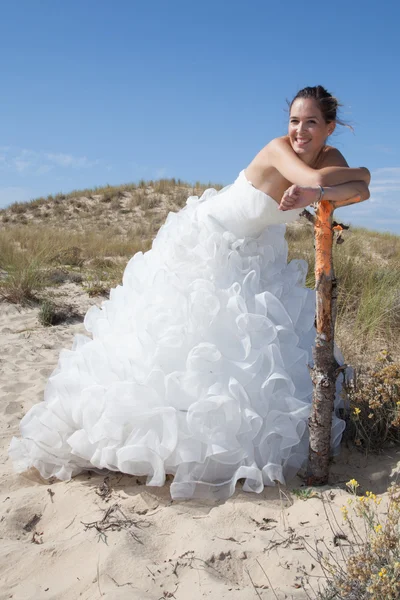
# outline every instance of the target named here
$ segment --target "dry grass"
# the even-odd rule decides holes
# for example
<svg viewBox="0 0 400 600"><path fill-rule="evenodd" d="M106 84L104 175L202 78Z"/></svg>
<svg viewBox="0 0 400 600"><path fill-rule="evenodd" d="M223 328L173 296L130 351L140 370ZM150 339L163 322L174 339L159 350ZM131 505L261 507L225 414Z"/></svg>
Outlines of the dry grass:
<svg viewBox="0 0 400 600"><path fill-rule="evenodd" d="M336 332L337 340L348 362L357 362L363 357L372 360L381 349L385 348L398 358L400 357L400 237L391 234L371 232L361 228L354 228L344 236L344 244L335 244L333 249L335 274L338 281L338 294ZM307 285L313 289L315 283L314 272L315 260L312 225L306 224L302 226L289 227L286 234L289 246L289 258L304 258L309 264Z"/></svg>
<svg viewBox="0 0 400 600"><path fill-rule="evenodd" d="M339 553L334 554L323 540L317 540L315 549L308 545L311 557L321 566L324 576L319 582L319 590L315 589L307 575L302 579L307 598L316 598L323 600L398 600L400 596L400 486L395 484L388 489L387 506L380 508L381 500L373 493L366 490L365 495L360 495L358 482L353 478L346 484L352 496L348 501L347 506L342 506L343 525L340 525L328 503L324 501L325 514L336 537L336 545L339 549Z"/></svg>
<svg viewBox="0 0 400 600"><path fill-rule="evenodd" d="M149 249L153 240L169 211L177 211L184 205L188 196L199 195L208 187L222 187L211 183L191 185L176 179L162 179L112 187L108 186L41 198L25 203L16 203L0 212L0 268L3 272L0 288L0 294L12 301L18 302L35 297L47 282L49 272L57 267L80 275L86 288L91 294L102 293L119 282L127 260L139 250L145 251ZM372 359L384 347L396 358L400 357L400 236L378 233L356 228L345 234L345 243L334 246L334 263L339 285L336 338L348 362L356 363L361 360ZM305 223L288 226L286 235L289 246L289 258L303 258L309 263L308 286L314 287L314 255L312 225Z"/></svg>
<svg viewBox="0 0 400 600"><path fill-rule="evenodd" d="M393 360L386 350L379 354L373 369L361 365L356 369L355 376L347 386L349 406L347 436L354 444L367 453L371 451L378 452L388 446L397 446L400 442L400 363Z"/></svg>

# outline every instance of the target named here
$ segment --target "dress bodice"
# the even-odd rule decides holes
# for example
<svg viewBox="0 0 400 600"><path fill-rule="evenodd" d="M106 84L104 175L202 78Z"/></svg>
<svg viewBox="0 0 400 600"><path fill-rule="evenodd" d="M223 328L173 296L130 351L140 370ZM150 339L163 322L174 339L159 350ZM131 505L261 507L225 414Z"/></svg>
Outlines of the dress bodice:
<svg viewBox="0 0 400 600"><path fill-rule="evenodd" d="M247 179L243 169L233 184L224 188L216 194L209 197L198 206L198 218L205 221L216 220L219 224L239 237L258 237L267 226L292 222L298 219L303 209L298 209L286 211L280 211L277 202L270 196L253 186L251 182Z"/></svg>

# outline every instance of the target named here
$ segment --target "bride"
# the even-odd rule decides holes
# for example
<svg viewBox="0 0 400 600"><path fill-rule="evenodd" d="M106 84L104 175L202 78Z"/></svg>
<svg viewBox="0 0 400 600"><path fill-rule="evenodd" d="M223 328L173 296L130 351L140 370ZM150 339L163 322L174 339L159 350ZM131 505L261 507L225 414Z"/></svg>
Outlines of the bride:
<svg viewBox="0 0 400 600"><path fill-rule="evenodd" d="M256 492L292 477L306 462L308 451L308 421L313 391L307 365L312 363L311 351L314 342L315 292L305 287L307 264L299 259L288 263L284 224L296 220L306 205L322 200L342 200L358 195L367 200L370 175L366 168L350 168L339 150L325 143L337 124L338 101L321 86L301 89L291 103L288 134L269 142L231 184L220 191L206 190L201 198L190 197L182 211L169 214L148 252L135 254L126 267L122 285L111 290L110 299L87 311L84 324L91 337L77 334L71 350L61 350L58 365L45 387L44 401L32 407L20 422L21 437L12 439L9 452L18 473L34 466L44 478L68 479L86 469L107 469L135 475L147 475L147 485L163 486L166 474L175 475L171 487L171 497L224 499L233 494L237 480L244 479L243 490ZM333 452L339 445L345 423L334 414L331 441ZM337 381L336 408L340 402L341 381Z"/></svg>

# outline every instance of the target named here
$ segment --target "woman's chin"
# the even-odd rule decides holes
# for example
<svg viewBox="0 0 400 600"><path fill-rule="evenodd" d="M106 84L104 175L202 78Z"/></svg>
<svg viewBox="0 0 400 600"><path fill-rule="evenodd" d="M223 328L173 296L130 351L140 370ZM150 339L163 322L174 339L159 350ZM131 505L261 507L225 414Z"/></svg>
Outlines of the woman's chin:
<svg viewBox="0 0 400 600"><path fill-rule="evenodd" d="M293 147L294 152L302 159L306 159L309 153L304 149L303 148L299 148L295 146L296 147Z"/></svg>

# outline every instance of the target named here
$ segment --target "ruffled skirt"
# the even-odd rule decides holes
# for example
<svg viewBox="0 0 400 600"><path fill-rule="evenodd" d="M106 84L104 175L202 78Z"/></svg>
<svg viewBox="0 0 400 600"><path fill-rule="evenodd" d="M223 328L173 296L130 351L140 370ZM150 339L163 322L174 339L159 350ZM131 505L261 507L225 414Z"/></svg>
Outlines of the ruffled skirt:
<svg viewBox="0 0 400 600"><path fill-rule="evenodd" d="M268 226L258 238L239 238L212 220L197 219L197 207L216 192L208 190L201 199L192 197L178 214L170 213L148 252L135 254L126 267L122 285L111 290L110 299L87 312L84 325L91 336L76 335L72 349L61 351L57 368L48 380L43 401L32 408L20 422L21 438L13 438L9 451L18 472L33 466L44 476L66 480L86 469L107 469L147 477L148 485L163 486L166 473L175 475L170 491L173 498L225 499L233 493L238 479L244 479L243 490L257 492L277 481L284 483L306 463L308 452L308 421L313 389L307 365L312 363L311 349L314 342L315 291L305 288L307 264L299 259L288 263L284 224ZM332 430L333 451L339 446L344 423L334 414ZM336 406L340 401L340 384L338 380Z"/></svg>

